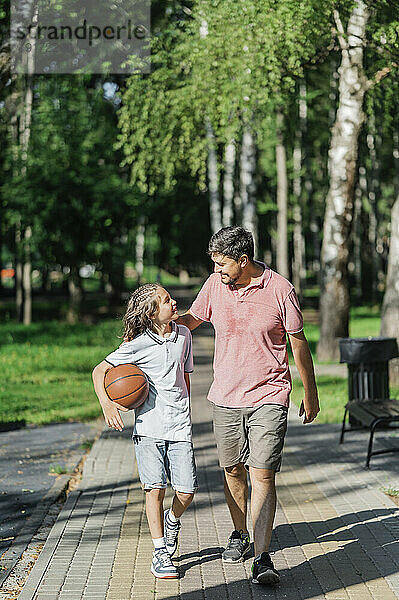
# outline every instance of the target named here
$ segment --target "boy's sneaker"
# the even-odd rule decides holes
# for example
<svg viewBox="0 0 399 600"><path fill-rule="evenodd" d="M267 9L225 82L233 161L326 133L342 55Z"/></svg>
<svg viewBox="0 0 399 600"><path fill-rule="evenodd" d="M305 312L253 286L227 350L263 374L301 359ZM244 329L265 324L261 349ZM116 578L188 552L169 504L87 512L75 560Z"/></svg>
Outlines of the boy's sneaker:
<svg viewBox="0 0 399 600"><path fill-rule="evenodd" d="M170 556L168 552L165 547L159 549L155 550L154 549L151 567L151 571L154 576L158 578L178 578L178 572L176 568L173 564Z"/></svg>
<svg viewBox="0 0 399 600"><path fill-rule="evenodd" d="M164 513L164 536L165 540L166 548L170 556L173 556L176 551L178 543L178 537L179 531L181 527L181 523L179 519L175 522L171 521L169 515L170 509L166 509Z"/></svg>
<svg viewBox="0 0 399 600"><path fill-rule="evenodd" d="M271 585L275 585L279 583L280 579L279 572L275 569L269 554L266 552L262 552L259 556L255 558L252 567L252 583L257 584Z"/></svg>
<svg viewBox="0 0 399 600"><path fill-rule="evenodd" d="M242 530L238 531L236 530L230 535L228 543L226 548L222 554L222 560L225 562L235 563L236 562L241 562L244 560L244 556L249 552L251 547L249 535L246 531L245 534Z"/></svg>

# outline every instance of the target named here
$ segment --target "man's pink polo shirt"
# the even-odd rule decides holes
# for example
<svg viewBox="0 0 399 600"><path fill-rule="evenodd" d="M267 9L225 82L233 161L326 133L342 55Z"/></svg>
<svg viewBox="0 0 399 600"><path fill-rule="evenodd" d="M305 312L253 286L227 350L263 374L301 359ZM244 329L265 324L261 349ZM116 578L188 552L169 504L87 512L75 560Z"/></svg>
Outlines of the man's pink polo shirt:
<svg viewBox="0 0 399 600"><path fill-rule="evenodd" d="M221 282L220 274L214 273L208 278L190 308L190 312L201 320L211 322L215 330L215 352L213 364L214 379L208 394L208 399L216 405L227 407L255 407L267 403L272 403L288 406L290 392L292 387L287 354L286 333L297 333L303 329L303 320L295 290L291 283L279 274L260 263L264 267L264 271L258 283L238 290Z"/></svg>

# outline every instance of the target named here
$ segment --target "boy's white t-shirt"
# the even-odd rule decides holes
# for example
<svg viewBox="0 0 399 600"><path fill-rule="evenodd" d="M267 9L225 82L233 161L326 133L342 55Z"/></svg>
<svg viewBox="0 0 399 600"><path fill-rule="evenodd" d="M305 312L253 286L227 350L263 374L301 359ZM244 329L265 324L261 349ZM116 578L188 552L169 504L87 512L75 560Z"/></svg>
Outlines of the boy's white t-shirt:
<svg viewBox="0 0 399 600"><path fill-rule="evenodd" d="M134 363L147 375L149 383L149 394L144 404L135 410L135 422L133 435L138 435L173 441L192 441L189 396L183 374L193 372L192 338L190 330L185 325L178 325L171 321L172 331L169 337L162 337L149 330L130 341L124 343L104 359L113 366L128 363Z"/></svg>

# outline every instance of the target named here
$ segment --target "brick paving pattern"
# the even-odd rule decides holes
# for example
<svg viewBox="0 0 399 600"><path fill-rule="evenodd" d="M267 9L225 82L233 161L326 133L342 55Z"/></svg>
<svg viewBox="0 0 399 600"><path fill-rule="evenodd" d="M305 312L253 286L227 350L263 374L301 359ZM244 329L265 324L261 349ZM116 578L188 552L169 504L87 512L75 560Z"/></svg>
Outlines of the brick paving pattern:
<svg viewBox="0 0 399 600"><path fill-rule="evenodd" d="M196 369L193 378L193 407L194 439L200 488L193 503L183 517L179 548L175 558L180 574L179 580L156 580L149 571L152 552L152 545L145 516L144 497L138 478L130 436L131 425L122 434L107 430L95 444L87 461L80 489L71 493L18 600L237 600L265 598L276 600L393 600L399 597L398 508L380 490L381 485L397 481L399 469L395 455L375 458L370 471L363 470L367 434L353 433L342 447L338 445L339 426L319 425L303 426L292 407L282 470L277 479L279 503L272 543L273 559L281 575L281 584L275 590L251 584L249 579L252 557L237 565L221 563L221 552L233 527L224 499L222 471L218 468L211 423L210 409L205 397L210 380L212 339L205 334L195 336ZM166 503L170 503L173 494L168 490Z"/></svg>

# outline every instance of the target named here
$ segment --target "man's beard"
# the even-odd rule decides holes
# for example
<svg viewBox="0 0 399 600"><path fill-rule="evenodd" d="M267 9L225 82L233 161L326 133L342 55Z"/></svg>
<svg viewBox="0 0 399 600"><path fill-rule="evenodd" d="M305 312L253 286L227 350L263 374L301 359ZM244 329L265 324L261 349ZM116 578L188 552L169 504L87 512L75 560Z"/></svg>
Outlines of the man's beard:
<svg viewBox="0 0 399 600"><path fill-rule="evenodd" d="M241 274L234 278L230 277L229 276L229 280L227 282L225 281L221 278L222 283L229 286L230 287L234 287L235 284L239 278L240 278Z"/></svg>

